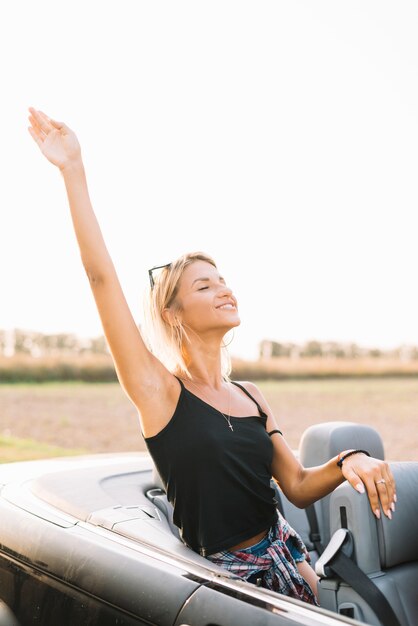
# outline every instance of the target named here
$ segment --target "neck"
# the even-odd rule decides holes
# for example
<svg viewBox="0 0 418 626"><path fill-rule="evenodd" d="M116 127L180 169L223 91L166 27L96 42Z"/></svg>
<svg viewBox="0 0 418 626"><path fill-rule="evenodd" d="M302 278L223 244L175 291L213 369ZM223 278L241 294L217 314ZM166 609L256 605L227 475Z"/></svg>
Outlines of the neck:
<svg viewBox="0 0 418 626"><path fill-rule="evenodd" d="M218 389L222 387L224 383L224 379L222 375L221 360L221 352L219 342L215 345L202 344L198 346L194 345L187 346L187 354L189 363L188 367L191 377L191 381L196 384L209 387L214 389Z"/></svg>
<svg viewBox="0 0 418 626"><path fill-rule="evenodd" d="M223 377L221 373L221 367L212 369L203 367L189 367L189 371L191 376L190 382L196 385L203 387L207 387L215 390L219 390L224 386L225 382Z"/></svg>

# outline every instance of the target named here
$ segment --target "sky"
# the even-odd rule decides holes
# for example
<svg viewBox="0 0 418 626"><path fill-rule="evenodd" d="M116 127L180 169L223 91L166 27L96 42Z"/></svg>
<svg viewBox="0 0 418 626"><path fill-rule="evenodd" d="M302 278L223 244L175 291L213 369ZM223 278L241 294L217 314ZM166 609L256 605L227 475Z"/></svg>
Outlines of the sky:
<svg viewBox="0 0 418 626"><path fill-rule="evenodd" d="M0 186L0 329L20 328L48 333L67 332L89 337L103 333L79 256L60 173L43 157L27 132L27 107L32 106L69 125L80 139L93 205L133 315L142 323L142 296L148 283L147 268L166 263L187 251L202 250L212 255L238 299L242 322L229 349L233 356L255 359L261 339L300 343L310 340L350 342L384 348L418 343L417 237L418 105L418 6L417 2L360 1L187 1L96 0L3 2L0 11L1 97Z"/></svg>

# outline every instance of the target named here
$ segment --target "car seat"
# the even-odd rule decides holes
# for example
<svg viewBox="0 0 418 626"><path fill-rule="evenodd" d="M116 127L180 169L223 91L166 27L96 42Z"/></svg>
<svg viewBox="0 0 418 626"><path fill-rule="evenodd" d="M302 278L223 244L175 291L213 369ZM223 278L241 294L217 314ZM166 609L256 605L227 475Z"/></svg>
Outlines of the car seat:
<svg viewBox="0 0 418 626"><path fill-rule="evenodd" d="M375 517L371 510L367 494L359 494L347 483L342 484L331 495L329 500L330 518L330 528L334 536L328 548L317 562L316 571L320 575L319 592L320 603L323 607L373 625L392 624L397 623L401 626L416 626L418 622L418 533L417 529L418 509L418 462L392 462L390 466L397 485L397 498L396 511L390 521L382 512L380 521ZM351 556L351 560L368 578L377 588L378 602L389 605L389 612L394 614L391 622L386 611L381 619L370 607L362 586L357 592L350 582L344 582L332 569L339 551L345 550L347 556ZM345 535L347 539L340 548L331 549L334 540L338 534ZM358 581L354 580L354 586L358 589Z"/></svg>
<svg viewBox="0 0 418 626"><path fill-rule="evenodd" d="M384 459L383 443L378 431L368 426L350 422L342 422L332 421L310 426L302 435L297 456L305 468L323 464L343 450L351 448L356 449L367 449L374 458ZM329 516L329 506L330 496L326 496L306 509L300 509L291 503L276 484L280 510L287 521L300 535L306 546L311 557L311 565L314 566L317 559L330 539Z"/></svg>

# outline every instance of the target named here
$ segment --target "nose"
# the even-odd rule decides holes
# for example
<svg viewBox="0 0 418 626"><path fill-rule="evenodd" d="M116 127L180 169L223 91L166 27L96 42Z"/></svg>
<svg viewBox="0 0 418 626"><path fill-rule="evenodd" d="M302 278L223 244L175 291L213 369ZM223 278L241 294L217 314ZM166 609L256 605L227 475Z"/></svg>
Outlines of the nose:
<svg viewBox="0 0 418 626"><path fill-rule="evenodd" d="M223 297L232 297L233 294L232 289L225 284L224 283L220 283L219 291L219 295Z"/></svg>

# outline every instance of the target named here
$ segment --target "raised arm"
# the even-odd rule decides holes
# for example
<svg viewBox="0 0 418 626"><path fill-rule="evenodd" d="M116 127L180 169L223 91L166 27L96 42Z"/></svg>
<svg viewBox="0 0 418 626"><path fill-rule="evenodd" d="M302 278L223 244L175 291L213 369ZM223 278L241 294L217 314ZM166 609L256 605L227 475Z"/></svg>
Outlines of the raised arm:
<svg viewBox="0 0 418 626"><path fill-rule="evenodd" d="M139 410L142 417L142 428L146 436L152 435L165 425L175 405L178 386L176 379L146 347L128 306L90 201L80 146L75 133L64 124L53 120L40 111L30 108L30 123L29 132L45 157L61 171L65 184L74 228L80 251L82 262L88 277L102 323L103 328L116 368L119 380L125 391Z"/></svg>

